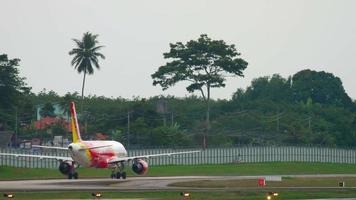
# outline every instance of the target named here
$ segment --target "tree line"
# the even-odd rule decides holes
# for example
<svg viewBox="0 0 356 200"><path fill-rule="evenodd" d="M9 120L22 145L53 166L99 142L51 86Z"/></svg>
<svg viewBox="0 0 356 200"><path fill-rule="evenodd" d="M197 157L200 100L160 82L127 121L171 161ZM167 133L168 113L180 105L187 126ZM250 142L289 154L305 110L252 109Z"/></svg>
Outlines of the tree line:
<svg viewBox="0 0 356 200"><path fill-rule="evenodd" d="M50 138L56 135L71 136L59 123L39 131L32 125L37 118L36 107L41 106L40 116L55 117L54 105L61 108L63 116L67 115L70 100L82 105L79 113L81 127L84 137L91 138L96 133L106 133L112 139L118 140L130 147L155 146L224 146L247 145L310 145L333 146L356 146L356 103L347 95L340 79L331 73L306 69L298 72L290 77L283 77L277 74L254 79L246 89L237 88L230 99L211 99L211 89L225 86L225 78L229 76L242 77L248 63L240 57L235 45L229 45L221 40L213 40L203 33L197 40L191 40L184 44L179 42L170 45L170 51L163 55L169 61L152 74L153 84L161 86L163 90L173 86L180 81L188 83L187 91L192 93L196 91L200 92L200 96L192 95L182 98L171 96L156 96L148 98L137 97L132 99L118 98L109 98L102 96L84 96L85 75L93 73L92 65L99 69L98 58L106 58L98 51L104 46L98 46L97 36L86 32L81 40L74 40L76 47L69 52L73 57L72 64L78 72L84 72L82 93L68 93L62 96L53 91L44 90L37 94L32 93L24 78L19 75L19 59L9 59L6 54L0 55L0 130L15 130L21 138L41 137L39 138Z"/></svg>
<svg viewBox="0 0 356 200"><path fill-rule="evenodd" d="M211 100L211 127L209 133L205 133L206 114L205 110L206 106L205 100L201 97L192 95L188 97L180 98L172 96L157 96L145 99L138 97L133 99L117 98L109 98L101 96L85 96L83 102L84 112L80 114L81 127L84 137L88 138L93 137L95 133L104 133L109 135L111 139L118 140L131 147L146 146L202 146L204 137L207 146L265 145L309 145L332 146L355 146L356 136L356 119L355 104L347 95L343 89L340 79L329 73L309 70L303 70L288 78L284 78L279 75L257 78L253 80L250 86L245 89L237 89L230 100ZM53 103L63 107L63 112L68 112L69 101L81 102L81 96L77 93L68 93L62 96L57 94L53 91L43 91L37 94L31 93L22 93L22 97L12 106L16 107L25 101L27 106L21 106L17 108L19 136L25 138L37 137L50 138L54 135L61 135L70 137L70 133L60 126L47 127L52 130L36 130L31 125L36 119L35 109L37 105L44 105L40 115L47 116L54 116ZM15 116L14 110L7 112L3 109L2 120L8 122L8 129L14 130ZM312 80L305 76L301 79L297 79L300 74L310 73L314 74ZM334 81L340 83L339 87L329 83ZM316 89L321 85L323 89Z"/></svg>

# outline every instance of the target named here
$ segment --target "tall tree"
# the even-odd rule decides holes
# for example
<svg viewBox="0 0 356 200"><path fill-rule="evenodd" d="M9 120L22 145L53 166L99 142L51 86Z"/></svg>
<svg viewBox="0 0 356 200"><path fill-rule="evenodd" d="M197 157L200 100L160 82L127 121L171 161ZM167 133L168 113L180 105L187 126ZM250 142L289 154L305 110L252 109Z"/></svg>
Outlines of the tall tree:
<svg viewBox="0 0 356 200"><path fill-rule="evenodd" d="M266 99L274 101L288 101L288 102L292 101L291 78L286 79L282 77L279 74L275 74L270 77L271 76L260 77L255 79L251 82L251 86L247 87L245 94L246 100Z"/></svg>
<svg viewBox="0 0 356 200"><path fill-rule="evenodd" d="M104 46L98 46L98 41L97 39L98 35L95 35L89 32L85 32L81 40L75 39L72 40L76 43L76 48L73 48L69 53L69 55L73 55L74 56L71 62L71 65L76 69L78 73L84 73L82 88L82 101L83 103L84 94L84 90L86 74L93 74L94 72L93 65L98 69L100 69L98 57L102 58L100 59L105 59L105 56L101 53L98 51Z"/></svg>
<svg viewBox="0 0 356 200"><path fill-rule="evenodd" d="M16 58L10 60L6 54L0 54L0 124L4 125L14 121L13 119L16 118L12 115L18 115L14 112L20 111L18 110L21 109L22 105L20 105L20 101L22 101L26 95L30 93L31 88L26 85L24 77L20 77L18 66L20 60Z"/></svg>
<svg viewBox="0 0 356 200"><path fill-rule="evenodd" d="M153 85L160 85L165 90L181 81L186 81L190 83L186 88L188 92L199 91L206 105L206 129L209 130L210 126L210 106L211 88L225 87L226 76L238 76L243 77L243 70L247 68L248 63L241 58L234 45L228 45L222 40L213 40L203 33L197 40L191 40L184 44L181 41L174 44L170 44L170 51L163 54L165 59L170 59L171 61L160 67L155 73L151 75L153 79Z"/></svg>
<svg viewBox="0 0 356 200"><path fill-rule="evenodd" d="M292 88L294 96L295 101L302 101L306 102L310 97L313 102L332 105L348 107L352 107L352 101L345 91L340 78L336 77L331 73L329 73L322 71L319 72L307 69L297 72L292 78Z"/></svg>

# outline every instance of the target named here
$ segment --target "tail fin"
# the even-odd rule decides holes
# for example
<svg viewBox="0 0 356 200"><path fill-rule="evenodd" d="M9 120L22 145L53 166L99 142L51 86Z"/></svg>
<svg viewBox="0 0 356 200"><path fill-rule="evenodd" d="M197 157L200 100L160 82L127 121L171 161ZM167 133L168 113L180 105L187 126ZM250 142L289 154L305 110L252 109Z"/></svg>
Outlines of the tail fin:
<svg viewBox="0 0 356 200"><path fill-rule="evenodd" d="M71 119L71 123L72 131L73 141L74 143L77 142L81 141L81 139L79 127L77 117L75 106L74 102L71 102L70 105Z"/></svg>

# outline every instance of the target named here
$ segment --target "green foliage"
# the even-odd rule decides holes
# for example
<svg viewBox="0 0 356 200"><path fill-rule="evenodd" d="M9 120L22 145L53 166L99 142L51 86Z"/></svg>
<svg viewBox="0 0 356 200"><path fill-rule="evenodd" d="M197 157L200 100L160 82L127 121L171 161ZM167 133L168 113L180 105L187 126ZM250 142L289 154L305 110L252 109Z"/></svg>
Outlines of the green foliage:
<svg viewBox="0 0 356 200"><path fill-rule="evenodd" d="M0 57L0 100L1 104L0 104L2 108L8 107L13 105L12 101L17 99L20 94L24 91L24 85L25 87L24 78L19 77L19 71L17 67L19 66L19 59L8 59L7 55L3 53Z"/></svg>
<svg viewBox="0 0 356 200"><path fill-rule="evenodd" d="M336 77L331 73L323 72L325 71L318 72L310 70L302 70L294 75L292 79L293 83L292 85L292 89L294 96L294 101L307 101L310 97L313 101L313 102L332 105L350 107L352 106L352 101L350 97L346 93L342 85L340 78Z"/></svg>
<svg viewBox="0 0 356 200"><path fill-rule="evenodd" d="M163 146L178 147L189 146L192 144L190 139L185 133L181 131L179 126L176 124L173 126L162 126L155 128L152 130L151 139L152 145Z"/></svg>
<svg viewBox="0 0 356 200"><path fill-rule="evenodd" d="M69 92L64 95L64 96L60 98L59 103L59 104L63 110L63 114L65 114L69 115L69 111L70 107L69 109L70 102L76 102L79 98L79 94L77 92L73 93L69 93Z"/></svg>
<svg viewBox="0 0 356 200"><path fill-rule="evenodd" d="M271 77L266 76L258 78L253 80L251 84L246 90L245 94L246 98L255 100L256 99L264 99L274 101L291 101L292 99L292 92L290 88L291 86L291 79L286 79L277 74L275 74ZM240 95L241 97L241 91L237 91L239 92L235 95Z"/></svg>
<svg viewBox="0 0 356 200"><path fill-rule="evenodd" d="M52 104L51 103L48 103L44 104L44 105L40 111L41 116L44 117L54 117L55 115L54 110L55 112L55 110Z"/></svg>
<svg viewBox="0 0 356 200"><path fill-rule="evenodd" d="M111 136L111 139L117 141L123 141L125 137L124 134L125 133L121 130L117 129L116 130L112 130L109 132Z"/></svg>
<svg viewBox="0 0 356 200"><path fill-rule="evenodd" d="M340 79L329 73L304 70L297 73L290 78L284 78L277 74L267 77L255 78L247 89L238 89L232 96L232 100L210 100L211 116L211 128L209 132L205 132L206 128L206 99L194 95L183 98L179 98L172 96L158 96L147 98L136 97L132 99L116 98L109 98L101 96L86 96L83 103L85 108L83 115L79 115L80 123L86 127L82 138L92 138L94 134L99 132L109 134L111 138L133 147L151 147L164 146L168 147L183 146L201 146L203 136L207 139L208 146L263 145L310 145L352 147L356 147L356 123L355 102L352 102L345 92ZM6 102L12 103L10 108L18 107L18 120L19 124L26 122L24 126L19 127L23 137L49 137L53 134L63 135L65 131L60 125L51 127L45 130L34 130L33 126L29 126L30 122L35 120L35 105L41 104L45 106L41 113L44 116L53 116L53 110L52 103L59 103L66 114L70 100L77 102L80 98L78 93L71 93L61 96L53 91L42 90L38 95L27 92L17 85L14 90L17 95L5 97L15 99L1 102L0 116L10 121L15 119L15 109L7 113L5 109ZM20 81L20 85L25 86L24 82ZM24 80L17 76L18 80Z"/></svg>
<svg viewBox="0 0 356 200"><path fill-rule="evenodd" d="M24 77L20 77L19 70L18 68L20 60L16 58L10 60L6 54L0 54L0 122L1 126L7 125L12 127L16 123L15 118L17 112L25 113L29 115L28 111L29 107L31 109L30 101L27 97L31 95L30 90L31 88L26 85Z"/></svg>
<svg viewBox="0 0 356 200"><path fill-rule="evenodd" d="M190 84L185 88L188 92L192 93L196 91L200 92L204 101L206 104L206 118L205 129L207 133L210 128L210 106L211 88L216 88L225 87L226 76L243 77L243 72L246 68L248 64L246 61L239 57L240 53L236 50L235 45L228 45L222 40L213 40L203 33L197 40L191 40L184 44L181 41L174 44L170 44L170 51L163 54L165 59L170 59L171 61L162 66L153 74L151 76L153 80L153 85L160 85L164 91L165 90L179 82L187 82Z"/></svg>
<svg viewBox="0 0 356 200"><path fill-rule="evenodd" d="M286 88L289 83L288 79L275 75L274 78L263 78L255 80L267 80L264 85L252 87L253 83L246 91L241 89L236 92L231 100L211 100L212 121L210 134L206 135L209 146L259 145L309 145L332 146L356 146L356 113L351 109L341 106L318 103L309 97L305 102L287 98L275 93L289 93ZM204 132L205 112L205 103L203 99L195 96L191 96L183 98L157 96L148 99L140 98L129 99L117 98L109 98L98 96L90 96L85 98L85 106L89 117L87 118L88 130L86 137L98 132L109 134L112 138L125 144L130 143L130 147L156 146L200 146ZM166 113L159 112L158 106L162 101L166 103ZM130 117L130 132L128 135L128 112ZM40 94L37 98L47 97ZM126 140L129 134L130 141ZM271 80L283 80L275 82ZM279 95L283 99L278 99ZM273 87L270 85L278 85Z"/></svg>
<svg viewBox="0 0 356 200"><path fill-rule="evenodd" d="M78 73L84 73L82 91L82 100L84 96L85 79L87 72L89 75L94 73L93 65L98 69L100 69L99 62L98 58L105 59L105 56L101 53L98 51L104 46L97 46L98 42L97 37L99 36L91 34L93 33L85 32L81 40L75 39L72 40L76 43L76 48L73 48L69 53L69 55L73 55L74 56L71 62L71 65L76 69Z"/></svg>
<svg viewBox="0 0 356 200"><path fill-rule="evenodd" d="M170 44L170 52L164 54L164 58L174 60L160 67L156 73L152 74L153 82L154 85L160 84L164 90L172 86L181 81L188 81L192 83L186 88L189 92L193 92L197 90L202 92L203 87L211 88L218 87L225 87L225 76L229 74L237 76L243 76L243 71L247 66L247 62L237 56L241 56L236 50L235 45L228 45L222 40L213 40L203 33L198 40L191 40L185 44L178 42L175 44Z"/></svg>
<svg viewBox="0 0 356 200"><path fill-rule="evenodd" d="M69 55L74 55L74 56L71 63L78 72L78 73L85 72L83 73L94 74L93 65L98 69L100 69L98 57L102 58L100 59L105 59L105 56L99 52L98 51L104 46L97 46L98 42L97 39L98 35L94 35L91 33L87 32L83 34L83 36L81 40L75 39L72 40L76 43L76 48L73 48L69 53Z"/></svg>

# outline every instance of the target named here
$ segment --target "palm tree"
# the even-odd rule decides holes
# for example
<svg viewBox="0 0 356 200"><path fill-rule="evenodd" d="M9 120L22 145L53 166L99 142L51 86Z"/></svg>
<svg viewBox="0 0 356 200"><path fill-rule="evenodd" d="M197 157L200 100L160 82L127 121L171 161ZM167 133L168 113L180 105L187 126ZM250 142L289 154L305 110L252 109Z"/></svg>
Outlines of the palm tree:
<svg viewBox="0 0 356 200"><path fill-rule="evenodd" d="M98 45L98 41L97 39L98 35L94 35L89 32L85 32L81 40L75 39L72 40L76 43L76 48L73 48L69 53L69 55L74 55L73 60L72 58L71 65L76 69L78 73L80 73L84 72L81 97L82 98L82 102L83 104L84 94L84 90L86 74L93 74L94 72L93 65L98 69L100 69L98 57L102 58L100 59L105 59L104 55L98 52L103 46L96 46Z"/></svg>

